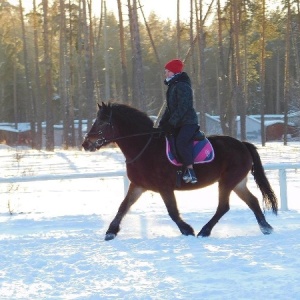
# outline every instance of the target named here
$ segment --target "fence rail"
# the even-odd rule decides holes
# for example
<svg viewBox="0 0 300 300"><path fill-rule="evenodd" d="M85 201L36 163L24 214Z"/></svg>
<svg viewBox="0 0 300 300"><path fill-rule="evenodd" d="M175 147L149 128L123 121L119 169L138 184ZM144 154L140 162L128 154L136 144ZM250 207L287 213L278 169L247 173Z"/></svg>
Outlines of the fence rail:
<svg viewBox="0 0 300 300"><path fill-rule="evenodd" d="M38 181L61 180L72 179L95 178L107 178L120 177L123 179L124 187L124 195L126 195L128 190L129 184L129 179L128 179L125 171L116 171L114 172L85 173L67 174L55 174L51 175L29 176L22 176L14 177L0 178L0 183L12 183L27 182ZM300 163L272 163L268 164L264 164L264 170L278 170L279 174L280 198L280 204L281 210L285 211L288 210L287 185L286 170L291 169L300 169Z"/></svg>
<svg viewBox="0 0 300 300"><path fill-rule="evenodd" d="M17 183L24 182L43 181L60 180L76 179L99 178L116 178L121 177L123 178L124 188L124 195L126 195L128 190L129 184L129 180L127 176L125 171L115 171L115 172L83 173L61 174L42 175L36 176L22 176L14 177L0 178L0 184L3 183Z"/></svg>
<svg viewBox="0 0 300 300"><path fill-rule="evenodd" d="M265 164L264 167L265 170L278 170L279 174L280 197L281 208L281 210L286 211L288 210L287 190L287 188L286 170L291 169L300 169L300 163L271 163L269 164Z"/></svg>

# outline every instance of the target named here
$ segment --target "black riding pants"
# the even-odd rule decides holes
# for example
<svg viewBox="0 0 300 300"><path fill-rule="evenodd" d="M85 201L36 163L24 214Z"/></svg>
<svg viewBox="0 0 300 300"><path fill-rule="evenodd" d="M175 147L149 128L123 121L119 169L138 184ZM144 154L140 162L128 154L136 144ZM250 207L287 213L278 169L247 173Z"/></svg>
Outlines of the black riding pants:
<svg viewBox="0 0 300 300"><path fill-rule="evenodd" d="M200 127L196 124L189 124L181 127L178 132L176 136L176 144L177 152L184 166L188 165L193 164L193 137L198 129Z"/></svg>

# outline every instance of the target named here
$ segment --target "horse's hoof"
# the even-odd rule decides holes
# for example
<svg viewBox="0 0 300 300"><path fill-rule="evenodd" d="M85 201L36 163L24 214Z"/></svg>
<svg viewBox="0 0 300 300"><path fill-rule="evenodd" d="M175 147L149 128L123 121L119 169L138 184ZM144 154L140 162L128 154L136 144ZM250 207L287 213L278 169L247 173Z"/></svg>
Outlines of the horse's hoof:
<svg viewBox="0 0 300 300"><path fill-rule="evenodd" d="M260 228L261 232L265 235L268 235L272 233L273 232L273 228L271 227L264 227L260 226Z"/></svg>
<svg viewBox="0 0 300 300"><path fill-rule="evenodd" d="M202 228L200 232L198 233L197 237L206 237L210 236L211 232L211 230L207 228Z"/></svg>
<svg viewBox="0 0 300 300"><path fill-rule="evenodd" d="M185 236L195 236L195 233L193 232L180 232Z"/></svg>
<svg viewBox="0 0 300 300"><path fill-rule="evenodd" d="M269 223L264 220L260 222L259 221L259 226L262 233L266 235L268 235L272 233L273 232L273 228L272 227Z"/></svg>
<svg viewBox="0 0 300 300"><path fill-rule="evenodd" d="M116 236L116 234L112 233L107 233L105 236L105 241L113 240Z"/></svg>
<svg viewBox="0 0 300 300"><path fill-rule="evenodd" d="M182 234L186 236L193 235L191 236L195 236L194 230L193 229L190 225L185 223L186 222L181 221L183 222L178 223L179 228Z"/></svg>

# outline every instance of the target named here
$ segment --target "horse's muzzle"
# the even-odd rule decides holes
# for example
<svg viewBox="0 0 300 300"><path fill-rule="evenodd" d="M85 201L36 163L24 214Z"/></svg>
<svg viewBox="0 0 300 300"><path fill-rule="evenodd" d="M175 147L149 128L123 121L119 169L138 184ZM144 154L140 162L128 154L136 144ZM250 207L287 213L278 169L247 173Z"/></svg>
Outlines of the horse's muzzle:
<svg viewBox="0 0 300 300"><path fill-rule="evenodd" d="M82 148L83 147L85 151L95 152L97 149L97 148L94 142L93 143L90 139L86 138L85 138L82 144Z"/></svg>
<svg viewBox="0 0 300 300"><path fill-rule="evenodd" d="M85 137L83 144L82 142L82 147L87 151L93 152L100 149L100 148L106 144L107 144L107 140L103 137L101 137L97 139L92 138L88 137Z"/></svg>

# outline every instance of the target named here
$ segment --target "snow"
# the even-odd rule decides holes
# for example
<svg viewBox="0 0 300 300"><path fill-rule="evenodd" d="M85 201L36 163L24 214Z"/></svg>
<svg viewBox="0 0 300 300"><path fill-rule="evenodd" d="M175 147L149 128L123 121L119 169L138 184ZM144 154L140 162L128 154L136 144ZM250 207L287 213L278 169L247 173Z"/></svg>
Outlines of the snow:
<svg viewBox="0 0 300 300"><path fill-rule="evenodd" d="M18 132L16 133L21 132L29 131L30 129L30 123L17 123L17 128L15 127L15 123L0 123L0 130L3 131Z"/></svg>
<svg viewBox="0 0 300 300"><path fill-rule="evenodd" d="M300 189L299 170L291 170L287 172L289 211L279 211L277 217L266 211L267 221L274 227L274 233L266 236L261 233L252 212L232 194L231 209L214 228L209 238L182 237L177 227L168 216L163 203L157 194L148 192L134 205L122 223L122 228L116 239L106 242L104 236L110 222L114 216L124 195L122 177L62 179L62 175L124 171L124 158L118 149L106 148L94 153L57 150L53 153L19 148L15 149L0 145L1 166L0 175L0 226L0 299L193 299L295 299L299 298L300 266L300 206L299 195ZM178 206L183 218L198 232L214 213L217 203L217 185L205 189L189 192L177 192ZM263 163L300 162L300 143L292 143L287 146L277 143L271 143L264 147L258 147ZM279 195L278 171L265 171L275 191ZM252 192L261 199L260 194L249 174L249 186ZM21 177L36 178L41 180L18 182L13 180ZM52 180L55 174L60 180ZM1 181L11 179L10 183Z"/></svg>

